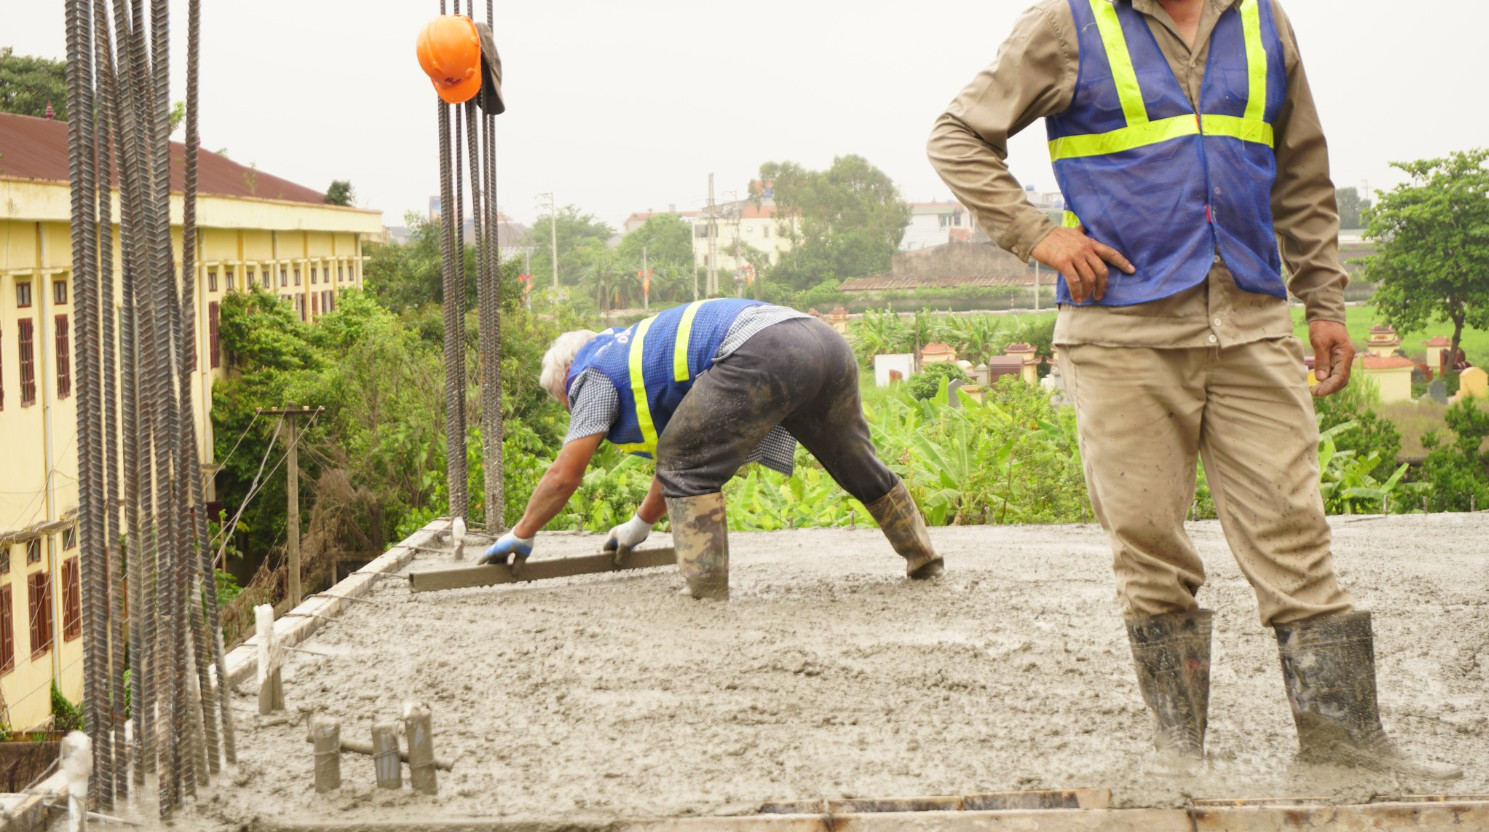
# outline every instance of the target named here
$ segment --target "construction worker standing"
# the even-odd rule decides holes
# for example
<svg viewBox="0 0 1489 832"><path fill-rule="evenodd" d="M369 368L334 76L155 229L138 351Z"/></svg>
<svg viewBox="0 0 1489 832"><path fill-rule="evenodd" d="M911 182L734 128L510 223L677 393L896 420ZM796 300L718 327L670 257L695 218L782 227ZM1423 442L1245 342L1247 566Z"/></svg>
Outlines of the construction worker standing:
<svg viewBox="0 0 1489 832"><path fill-rule="evenodd" d="M993 62L958 95L933 128L928 150L933 166L996 243L1024 259L1034 258L1060 272L1055 335L1068 397L1075 407L1091 505L1112 544L1117 585L1143 699L1156 721L1154 761L1162 771L1192 771L1202 759L1208 711L1211 613L1197 604L1205 569L1183 528L1200 456L1228 543L1257 596L1263 625L1274 627L1303 759L1362 766L1424 778L1459 777L1461 768L1410 760L1383 732L1378 713L1371 619L1336 582L1329 529L1318 489L1317 432L1303 360L1286 301L1289 288L1306 306L1320 397L1347 384L1353 349L1343 323L1345 275L1337 256L1338 220L1326 146L1289 22L1275 0L1042 0L1025 13ZM1068 209L1059 225L1030 204L1005 164L1008 137L1044 117L1055 174Z"/></svg>
<svg viewBox="0 0 1489 832"><path fill-rule="evenodd" d="M643 541L664 513L670 514L678 565L694 598L729 598L727 530L722 487L745 463L754 461L788 475L792 472L795 442L799 440L849 494L864 503L916 580L940 575L944 561L933 551L922 517L903 483L878 459L860 405L857 363L846 341L828 325L795 310L748 300L714 299L672 308L626 329L568 332L558 338L543 357L540 384L572 413L563 449L537 485L521 520L482 555L480 563L525 559L532 551L535 533L561 510L575 490L600 442L607 439L623 450L656 459L656 471L649 493L631 520L611 530L605 545L620 554Z"/></svg>

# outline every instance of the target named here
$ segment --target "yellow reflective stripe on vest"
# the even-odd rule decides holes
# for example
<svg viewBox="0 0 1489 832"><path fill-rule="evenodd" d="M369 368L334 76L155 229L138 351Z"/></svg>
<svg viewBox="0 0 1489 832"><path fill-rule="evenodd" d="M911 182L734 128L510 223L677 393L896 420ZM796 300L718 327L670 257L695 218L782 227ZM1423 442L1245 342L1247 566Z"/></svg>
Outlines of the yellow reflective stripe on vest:
<svg viewBox="0 0 1489 832"><path fill-rule="evenodd" d="M1274 129L1272 125L1260 119L1250 119L1221 115L1203 115L1202 120L1204 134L1212 136L1224 136L1261 144L1274 147Z"/></svg>
<svg viewBox="0 0 1489 832"><path fill-rule="evenodd" d="M1244 119L1259 121L1263 119L1267 104L1267 55L1261 32L1260 13L1257 0L1243 0L1240 9L1248 66L1248 102L1244 115Z"/></svg>
<svg viewBox="0 0 1489 832"><path fill-rule="evenodd" d="M1200 131L1199 124L1193 115L1184 115L1117 129L1106 133L1069 136L1049 141L1051 161L1074 158L1113 154L1185 136L1197 135Z"/></svg>
<svg viewBox="0 0 1489 832"><path fill-rule="evenodd" d="M621 450L628 452L640 450L652 453L656 450L657 436L647 397L644 376L644 347L645 335L656 318L652 317L640 322L630 348L628 359L629 373L637 419L643 441L638 445L621 446Z"/></svg>
<svg viewBox="0 0 1489 832"><path fill-rule="evenodd" d="M1079 228L1082 224L1076 214L1067 210L1062 213L1062 227L1067 228Z"/></svg>
<svg viewBox="0 0 1489 832"><path fill-rule="evenodd" d="M1273 127L1263 120L1267 104L1267 54L1262 36L1258 0L1242 0L1240 8L1248 67L1248 99L1244 117L1206 114L1197 119L1192 114L1150 121L1117 13L1110 0L1089 0L1098 28L1127 125L1107 133L1069 136L1050 140L1049 145L1051 161L1113 154L1201 133L1274 146Z"/></svg>
<svg viewBox="0 0 1489 832"><path fill-rule="evenodd" d="M674 380L681 383L689 381L688 353L690 338L690 331L699 308L705 301L695 301L687 306L680 321L676 337L673 366L674 374Z"/></svg>
<svg viewBox="0 0 1489 832"><path fill-rule="evenodd" d="M1147 110L1117 13L1110 0L1089 0L1106 53L1121 105L1129 127L1148 122Z"/></svg>

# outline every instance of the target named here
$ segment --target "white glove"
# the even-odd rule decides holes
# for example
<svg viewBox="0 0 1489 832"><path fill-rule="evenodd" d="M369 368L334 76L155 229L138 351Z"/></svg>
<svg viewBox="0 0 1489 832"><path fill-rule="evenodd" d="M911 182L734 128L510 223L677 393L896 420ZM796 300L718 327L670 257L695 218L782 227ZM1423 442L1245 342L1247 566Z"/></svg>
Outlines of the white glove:
<svg viewBox="0 0 1489 832"><path fill-rule="evenodd" d="M605 542L602 547L603 551L616 552L616 564L632 549L647 539L654 524L645 521L636 513L630 520L611 529Z"/></svg>

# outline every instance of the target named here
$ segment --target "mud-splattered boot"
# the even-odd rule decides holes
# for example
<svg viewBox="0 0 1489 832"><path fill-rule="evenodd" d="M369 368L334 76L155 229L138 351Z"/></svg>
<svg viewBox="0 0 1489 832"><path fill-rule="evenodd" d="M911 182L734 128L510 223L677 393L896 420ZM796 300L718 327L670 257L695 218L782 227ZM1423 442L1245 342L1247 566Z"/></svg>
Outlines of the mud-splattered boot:
<svg viewBox="0 0 1489 832"><path fill-rule="evenodd" d="M666 498L678 565L694 598L725 600L729 599L729 561L724 497L720 492L696 497Z"/></svg>
<svg viewBox="0 0 1489 832"><path fill-rule="evenodd" d="M919 580L936 577L944 572L944 560L933 550L923 518L903 482L898 482L890 492L866 506L895 550L907 561L906 573L910 578Z"/></svg>
<svg viewBox="0 0 1489 832"><path fill-rule="evenodd" d="M1125 620L1141 695L1154 720L1154 752L1146 767L1155 774L1177 776L1198 774L1202 769L1209 700L1211 631L1213 612L1208 609L1152 616L1129 618Z"/></svg>
<svg viewBox="0 0 1489 832"><path fill-rule="evenodd" d="M1371 620L1370 613L1357 611L1275 626L1286 690L1299 735L1301 762L1360 767L1419 779L1446 780L1460 778L1464 772L1457 766L1414 760L1406 756L1385 733L1379 718Z"/></svg>

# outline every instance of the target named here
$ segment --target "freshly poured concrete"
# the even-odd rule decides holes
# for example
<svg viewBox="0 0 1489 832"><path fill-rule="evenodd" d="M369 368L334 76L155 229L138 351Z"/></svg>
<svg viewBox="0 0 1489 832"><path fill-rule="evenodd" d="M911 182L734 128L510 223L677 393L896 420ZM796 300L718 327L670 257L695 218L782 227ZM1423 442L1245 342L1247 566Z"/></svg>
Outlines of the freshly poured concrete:
<svg viewBox="0 0 1489 832"><path fill-rule="evenodd" d="M936 528L931 537L947 560L947 575L928 584L904 581L901 562L875 530L824 530L732 535L733 601L699 602L679 593L683 580L671 569L415 595L401 576L391 576L307 641L288 659L283 678L290 717L302 706L340 720L342 737L370 741L372 722L399 719L406 700L425 701L432 711L436 755L454 761L454 772L440 771L437 797L376 789L371 758L346 754L339 792L317 795L304 720L257 716L251 683L237 697L239 765L203 795L175 827L237 829L253 822L418 825L473 817L533 822L533 827L753 812L763 802L851 797L882 798L1046 788L1109 787L1116 807L1176 807L1190 798L1321 796L1343 804L1408 793L1485 794L1489 782L1489 514L1334 519L1337 565L1362 607L1375 611L1383 720L1407 750L1462 764L1468 776L1451 784L1409 782L1346 770L1293 767L1295 740L1271 632L1258 624L1254 600L1211 521L1190 526L1212 574L1200 602L1216 610L1209 774L1181 781L1145 775L1140 764L1149 736L1112 587L1107 543L1096 526ZM543 535L537 557L590 554L599 536ZM420 552L409 570L455 565L447 556Z"/></svg>

